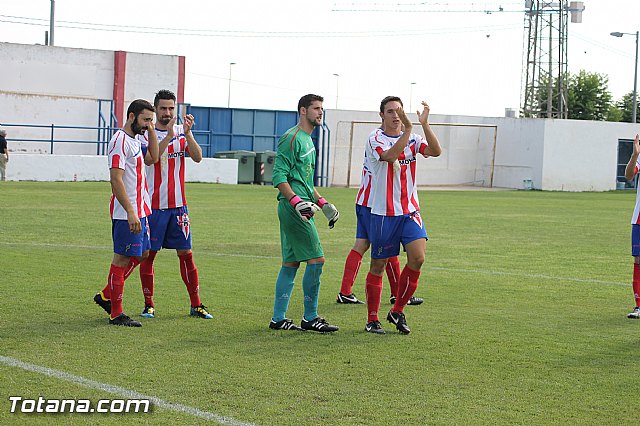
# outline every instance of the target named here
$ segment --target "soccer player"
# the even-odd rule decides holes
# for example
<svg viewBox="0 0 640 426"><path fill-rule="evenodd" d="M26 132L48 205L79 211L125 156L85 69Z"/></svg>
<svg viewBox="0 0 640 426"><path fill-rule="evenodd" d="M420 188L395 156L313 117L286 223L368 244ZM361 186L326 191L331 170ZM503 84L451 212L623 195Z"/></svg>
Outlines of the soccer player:
<svg viewBox="0 0 640 426"><path fill-rule="evenodd" d="M371 170L371 166L365 155L361 183L356 199L356 236L354 245L346 259L343 274L341 289L336 298L336 302L342 304L363 304L364 302L358 299L352 291L352 288L361 265L363 256L368 250L370 246L369 235L369 228L371 213L369 202L371 194L371 183L372 179ZM389 258L385 268L387 277L390 285L390 303L394 304L396 300L398 279L400 275L400 263L397 255ZM423 303L423 299L418 297L412 296L407 305L419 305Z"/></svg>
<svg viewBox="0 0 640 426"><path fill-rule="evenodd" d="M339 329L318 315L317 311L320 286L320 277L325 260L314 220L314 213L321 209L329 221L329 227L332 228L339 216L337 209L320 196L313 184L316 159L316 152L311 136L314 128L322 123L323 111L323 97L309 93L300 99L298 104L299 122L279 139L273 174L273 184L278 190L278 216L280 224L281 247L283 262L276 282L273 315L269 325L270 329L291 330L311 330L321 332L333 332ZM307 262L302 282L304 297L304 314L299 328L291 319L285 318L296 274L301 262Z"/></svg>
<svg viewBox="0 0 640 426"><path fill-rule="evenodd" d="M632 227L632 255L634 259L634 264L632 285L635 301L635 308L626 316L631 319L640 319L640 185L636 195L636 202L631 221ZM633 179L640 169L640 142L639 135L636 134L633 144L633 151L630 159L625 169L625 178L629 180Z"/></svg>
<svg viewBox="0 0 640 426"><path fill-rule="evenodd" d="M127 120L123 128L115 133L108 144L108 159L112 192L110 207L112 222L112 235L114 246L114 254L108 277L108 282L104 289L94 297L94 301L110 314L109 324L122 326L141 327L141 323L130 318L123 312L122 299L125 281L139 263L148 256L150 244L147 217L151 212L146 180L145 164L153 164L158 158L158 143L153 124L154 108L147 100L137 99L130 104L127 111ZM148 136L147 153L143 156L142 143L146 131Z"/></svg>
<svg viewBox="0 0 640 426"><path fill-rule="evenodd" d="M213 318L201 301L199 295L199 281L198 270L194 264L192 252L192 239L185 190L185 171L186 163L185 156L187 152L194 162L199 163L202 159L202 150L192 134L194 119L190 113L184 116L182 125L176 124L176 95L168 90L160 90L153 99L156 112L156 132L159 143L160 161L146 167L152 212L149 220L151 245L149 255L140 265L140 276L145 303L141 317L155 318L154 289L154 259L161 248L175 249L179 260L181 276L190 298L190 316L206 319Z"/></svg>
<svg viewBox="0 0 640 426"><path fill-rule="evenodd" d="M9 160L9 155L7 145L6 137L7 133L4 129L0 129L0 180L5 181L6 165Z"/></svg>
<svg viewBox="0 0 640 426"><path fill-rule="evenodd" d="M411 133L412 123L403 110L403 104L399 97L390 96L384 98L380 105L380 115L382 119L382 126L371 133L366 148L366 154L372 167L372 188L370 232L369 236L372 248L370 269L366 279L366 294L368 313L368 321L365 327L365 331L380 334L385 334L378 318L383 273L388 259L399 254L401 243L407 254L407 263L399 276L396 300L386 319L396 326L397 330L403 334L410 333L403 310L417 289L421 266L424 262L427 236L420 210L417 191L416 161L419 154L425 157L438 157L441 153L440 143L428 123L429 107L426 102L422 101L423 111L417 113L427 141L417 134Z"/></svg>

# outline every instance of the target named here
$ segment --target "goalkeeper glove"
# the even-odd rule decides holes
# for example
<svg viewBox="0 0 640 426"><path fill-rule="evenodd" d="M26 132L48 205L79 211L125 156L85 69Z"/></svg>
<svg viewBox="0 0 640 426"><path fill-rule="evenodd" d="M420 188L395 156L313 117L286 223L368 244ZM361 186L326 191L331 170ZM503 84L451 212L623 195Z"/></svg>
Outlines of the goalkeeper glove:
<svg viewBox="0 0 640 426"><path fill-rule="evenodd" d="M327 218L329 222L329 228L332 229L337 221L339 217L339 212L336 207L332 204L327 202L322 196L318 200L318 205L322 210L324 214Z"/></svg>
<svg viewBox="0 0 640 426"><path fill-rule="evenodd" d="M295 195L288 201L292 206L300 218L304 222L308 222L312 218L315 213L321 209L313 202L303 201L299 196Z"/></svg>

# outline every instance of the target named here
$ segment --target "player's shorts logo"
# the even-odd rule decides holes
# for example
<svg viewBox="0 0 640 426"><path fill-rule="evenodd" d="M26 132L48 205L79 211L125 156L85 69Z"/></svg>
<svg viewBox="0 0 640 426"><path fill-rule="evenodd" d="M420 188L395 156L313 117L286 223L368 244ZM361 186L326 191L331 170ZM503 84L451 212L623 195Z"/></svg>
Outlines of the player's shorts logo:
<svg viewBox="0 0 640 426"><path fill-rule="evenodd" d="M410 217L421 229L423 226L423 222L420 214L419 211L416 211L410 215Z"/></svg>
<svg viewBox="0 0 640 426"><path fill-rule="evenodd" d="M190 221L188 215L185 213L181 214L183 215L176 216L177 220L177 222L179 225L186 240L189 236L190 230Z"/></svg>

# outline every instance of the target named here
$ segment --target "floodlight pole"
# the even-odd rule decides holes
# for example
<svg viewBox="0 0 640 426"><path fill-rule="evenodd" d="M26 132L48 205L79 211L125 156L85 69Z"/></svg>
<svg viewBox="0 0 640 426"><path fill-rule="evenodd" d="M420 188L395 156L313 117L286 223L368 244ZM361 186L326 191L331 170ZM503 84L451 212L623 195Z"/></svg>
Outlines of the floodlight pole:
<svg viewBox="0 0 640 426"><path fill-rule="evenodd" d="M229 68L228 87L228 99L227 108L230 108L231 88L231 78L232 66L236 64L237 63L231 62L229 64Z"/></svg>
<svg viewBox="0 0 640 426"><path fill-rule="evenodd" d="M54 44L54 25L55 5L55 0L51 0L50 3L51 3L50 10L50 25L49 38L48 45L53 46Z"/></svg>
<svg viewBox="0 0 640 426"><path fill-rule="evenodd" d="M635 35L636 37L636 47L635 62L634 83L633 96L632 119L631 123L636 123L637 103L637 88L638 66L638 53L639 31L636 31Z"/></svg>
<svg viewBox="0 0 640 426"><path fill-rule="evenodd" d="M631 122L636 124L637 104L637 88L638 66L638 48L640 31L636 31L635 34L633 33L611 32L610 35L616 37L621 37L624 35L635 35L636 39L635 66L634 64L634 84L632 102L632 113Z"/></svg>

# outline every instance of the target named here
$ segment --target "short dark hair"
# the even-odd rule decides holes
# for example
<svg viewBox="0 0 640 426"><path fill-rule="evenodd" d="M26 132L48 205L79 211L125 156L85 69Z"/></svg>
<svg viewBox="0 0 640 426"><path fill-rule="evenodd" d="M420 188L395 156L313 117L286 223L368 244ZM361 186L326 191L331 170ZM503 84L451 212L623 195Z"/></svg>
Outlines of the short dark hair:
<svg viewBox="0 0 640 426"><path fill-rule="evenodd" d="M300 112L300 109L303 108L308 109L311 104L315 101L318 101L323 102L324 98L321 96L313 94L307 94L300 98L299 102L298 103L298 112Z"/></svg>
<svg viewBox="0 0 640 426"><path fill-rule="evenodd" d="M146 100L142 99L135 99L129 106L127 112L127 118L131 112L137 118L140 113L144 110L149 110L155 113L155 108L151 103Z"/></svg>
<svg viewBox="0 0 640 426"><path fill-rule="evenodd" d="M398 102L403 106L402 100L399 97L395 96L387 96L381 101L380 106L380 112L383 113L386 105L389 102L395 101Z"/></svg>
<svg viewBox="0 0 640 426"><path fill-rule="evenodd" d="M171 100L176 101L176 97L174 93L171 91L166 89L162 89L157 92L154 99L154 105L156 108L159 104L159 100Z"/></svg>

